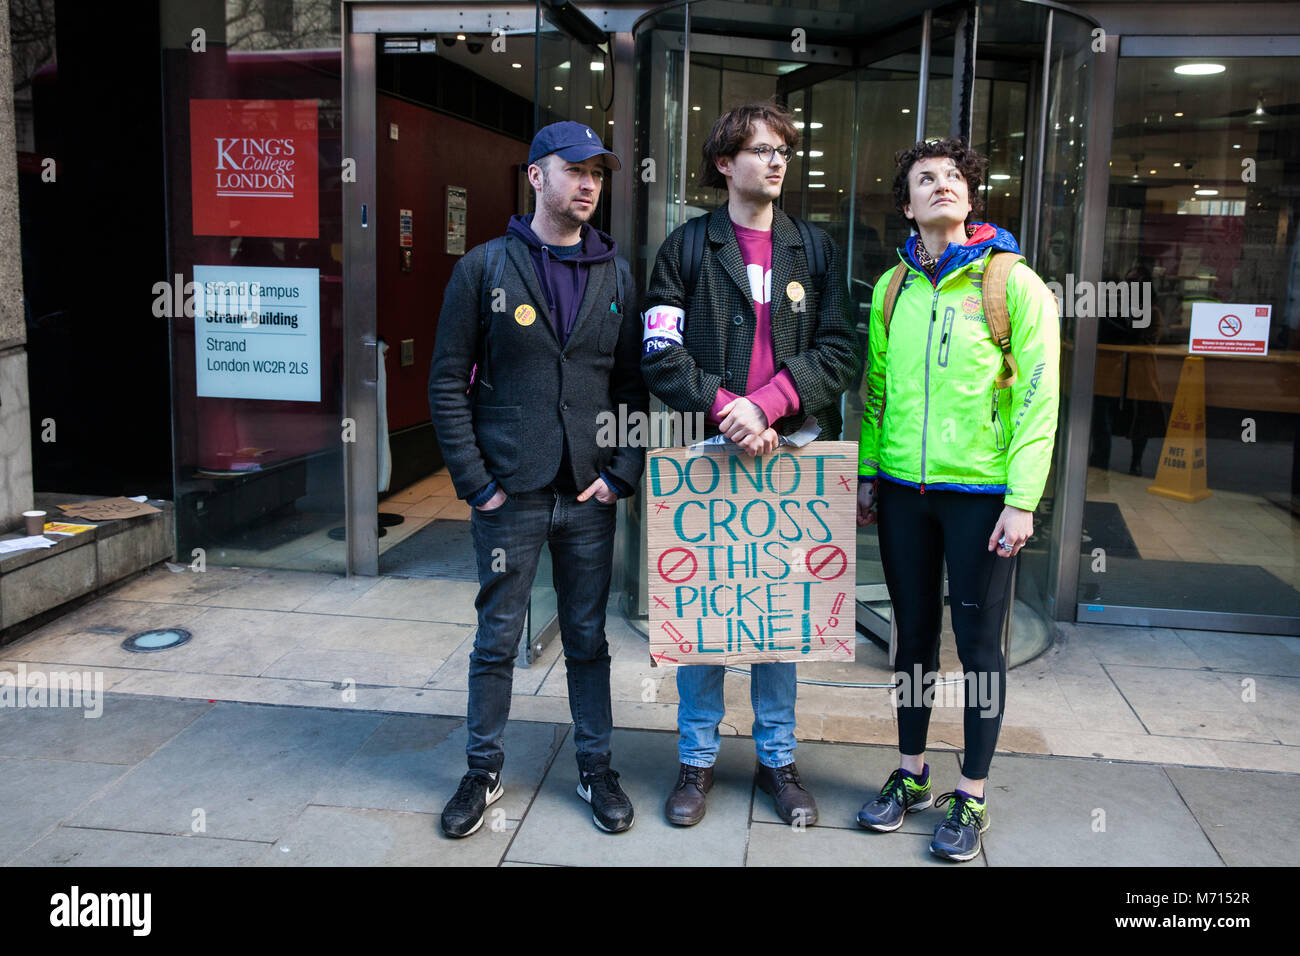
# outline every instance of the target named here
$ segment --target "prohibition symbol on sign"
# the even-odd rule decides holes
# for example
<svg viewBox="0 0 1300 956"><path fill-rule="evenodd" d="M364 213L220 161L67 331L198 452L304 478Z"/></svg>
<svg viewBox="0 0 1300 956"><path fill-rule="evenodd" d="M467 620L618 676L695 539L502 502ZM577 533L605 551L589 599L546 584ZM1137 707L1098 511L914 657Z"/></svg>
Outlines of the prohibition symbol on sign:
<svg viewBox="0 0 1300 956"><path fill-rule="evenodd" d="M1223 335L1231 337L1236 335L1242 330L1242 321L1238 316L1230 314L1226 314L1219 320L1219 330Z"/></svg>
<svg viewBox="0 0 1300 956"><path fill-rule="evenodd" d="M828 544L819 546L812 549L806 554L805 563L810 573L819 580L830 581L840 576L845 572L847 565L846 555L840 547Z"/></svg>
<svg viewBox="0 0 1300 956"><path fill-rule="evenodd" d="M671 583L683 583L693 577L698 567L698 562L693 552L689 549L681 547L676 547L665 550L658 559L658 568L661 578Z"/></svg>

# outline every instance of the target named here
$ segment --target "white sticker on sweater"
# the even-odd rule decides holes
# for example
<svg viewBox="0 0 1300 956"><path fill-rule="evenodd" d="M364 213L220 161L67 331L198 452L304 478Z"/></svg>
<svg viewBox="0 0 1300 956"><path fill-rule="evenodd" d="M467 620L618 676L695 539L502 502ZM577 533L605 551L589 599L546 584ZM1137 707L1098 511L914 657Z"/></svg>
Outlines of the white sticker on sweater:
<svg viewBox="0 0 1300 956"><path fill-rule="evenodd" d="M746 265L746 271L752 298L756 303L763 304L769 303L771 298L771 284L772 274L770 269L764 270L760 264L755 263Z"/></svg>

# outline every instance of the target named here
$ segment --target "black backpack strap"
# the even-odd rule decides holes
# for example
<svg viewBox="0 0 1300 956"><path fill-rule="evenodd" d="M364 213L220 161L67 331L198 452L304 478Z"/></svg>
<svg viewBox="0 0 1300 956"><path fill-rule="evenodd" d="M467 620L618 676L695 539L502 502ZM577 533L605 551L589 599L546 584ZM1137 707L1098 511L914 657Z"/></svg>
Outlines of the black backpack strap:
<svg viewBox="0 0 1300 956"><path fill-rule="evenodd" d="M682 259L680 264L681 276L688 299L693 297L703 258L704 245L707 234L707 215L701 215L686 223L683 239Z"/></svg>
<svg viewBox="0 0 1300 956"><path fill-rule="evenodd" d="M615 257L618 306L620 314L626 314L626 304L628 300L632 281L630 267L624 259Z"/></svg>
<svg viewBox="0 0 1300 956"><path fill-rule="evenodd" d="M490 312L490 300L494 289L500 288L506 257L506 236L497 236L485 243L485 259L483 273L483 283L481 289L479 316L481 325L485 326ZM491 282L487 280L491 275Z"/></svg>
<svg viewBox="0 0 1300 956"><path fill-rule="evenodd" d="M486 377L487 349L486 339L491 312L490 301L496 289L500 288L506 260L506 236L497 236L485 243L485 255L480 294L478 346L476 352L476 371L474 372L473 385L476 385Z"/></svg>
<svg viewBox="0 0 1300 956"><path fill-rule="evenodd" d="M806 258L816 291L820 294L823 290L827 268L824 245L813 235L810 225L800 218L790 216L792 220L799 230L802 238Z"/></svg>

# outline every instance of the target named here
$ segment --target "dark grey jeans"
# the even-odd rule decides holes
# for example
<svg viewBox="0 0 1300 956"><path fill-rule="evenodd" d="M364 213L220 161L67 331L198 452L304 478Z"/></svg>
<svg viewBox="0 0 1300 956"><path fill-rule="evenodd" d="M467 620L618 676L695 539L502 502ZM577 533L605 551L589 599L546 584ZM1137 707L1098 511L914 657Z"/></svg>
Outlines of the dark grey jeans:
<svg viewBox="0 0 1300 956"><path fill-rule="evenodd" d="M550 548L571 711L580 771L588 773L609 767L612 720L609 680L610 663L604 625L611 578L616 504L602 504L594 497L579 503L575 494L546 489L509 496L505 504L489 512L473 509L471 521L480 587L475 603L479 624L470 661L467 718L469 768L499 772L504 762L503 737L509 713L514 663L542 545Z"/></svg>

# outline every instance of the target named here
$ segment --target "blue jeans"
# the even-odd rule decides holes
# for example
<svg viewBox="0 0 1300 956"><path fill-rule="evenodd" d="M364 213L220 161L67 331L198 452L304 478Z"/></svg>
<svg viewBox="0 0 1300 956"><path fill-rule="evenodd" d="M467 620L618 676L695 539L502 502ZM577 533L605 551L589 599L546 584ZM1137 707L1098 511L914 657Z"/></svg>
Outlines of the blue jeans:
<svg viewBox="0 0 1300 956"><path fill-rule="evenodd" d="M579 769L587 774L609 767L612 723L609 676L610 660L604 627L611 577L616 504L603 504L594 497L579 503L575 494L545 489L508 496L506 503L489 512L472 509L471 523L480 587L476 600L478 627L470 660L467 717L469 768L499 772L504 762L503 737L509 713L514 663L543 543L550 546L558 612Z"/></svg>
<svg viewBox="0 0 1300 956"><path fill-rule="evenodd" d="M795 706L797 690L797 665L792 662L766 662L751 665L750 686L754 718L752 733L760 763L773 769L794 762L795 740ZM698 767L712 767L720 746L719 725L724 716L724 667L717 665L690 665L677 668L679 747L680 763Z"/></svg>

